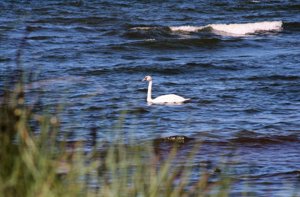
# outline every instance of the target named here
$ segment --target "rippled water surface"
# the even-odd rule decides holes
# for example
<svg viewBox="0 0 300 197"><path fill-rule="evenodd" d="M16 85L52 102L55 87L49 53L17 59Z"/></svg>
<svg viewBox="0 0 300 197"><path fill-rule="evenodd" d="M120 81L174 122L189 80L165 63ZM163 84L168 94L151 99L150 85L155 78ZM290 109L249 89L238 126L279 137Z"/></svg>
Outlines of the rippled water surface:
<svg viewBox="0 0 300 197"><path fill-rule="evenodd" d="M207 1L195 0L193 1L5 1L0 1L0 86L9 83L9 78L16 75L19 63L31 77L27 87L30 100L48 108L62 104L64 108L61 113L63 131L73 134L74 139L87 139L90 128L97 128L99 140L109 140L121 132L138 139L146 140L175 135L183 135L203 142L204 146L197 162L206 162L219 163L230 154L233 168L230 172L236 177L238 183L233 185L233 195L248 189L253 195L266 196L289 196L294 193L300 195L296 189L300 180L300 43L300 1ZM175 93L192 100L184 105L170 106L146 105L147 84L141 81L145 75L151 75L153 79L153 98L162 94ZM230 24L225 27L219 24Z"/></svg>

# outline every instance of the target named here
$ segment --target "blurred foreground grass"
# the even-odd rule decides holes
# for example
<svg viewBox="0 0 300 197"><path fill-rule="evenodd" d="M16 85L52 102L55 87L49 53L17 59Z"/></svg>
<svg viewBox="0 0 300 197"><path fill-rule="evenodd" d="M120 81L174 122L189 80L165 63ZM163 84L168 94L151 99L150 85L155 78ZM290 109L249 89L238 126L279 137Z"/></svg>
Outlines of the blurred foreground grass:
<svg viewBox="0 0 300 197"><path fill-rule="evenodd" d="M74 142L70 145L67 141L57 137L60 131L59 117L52 115L39 115L44 112L37 113L35 107L25 104L24 86L19 84L12 90L5 90L1 99L0 110L0 182L0 196L96 196L127 197L160 196L164 197L171 196L228 196L230 183L230 178L222 178L210 183L209 173L203 172L198 178L191 180L192 168L185 164L193 160L193 152L184 159L180 165L175 163L177 152L175 148L165 154L163 159L158 156L154 144L150 142L139 146L134 143L125 144L120 141L112 142L105 148L99 148L99 142L93 142L90 151L85 151L83 142Z"/></svg>

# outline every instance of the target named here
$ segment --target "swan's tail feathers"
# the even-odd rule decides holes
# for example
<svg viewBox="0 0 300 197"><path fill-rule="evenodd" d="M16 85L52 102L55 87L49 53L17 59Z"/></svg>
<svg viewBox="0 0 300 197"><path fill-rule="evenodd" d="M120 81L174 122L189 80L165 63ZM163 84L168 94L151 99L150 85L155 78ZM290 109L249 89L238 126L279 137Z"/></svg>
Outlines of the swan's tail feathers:
<svg viewBox="0 0 300 197"><path fill-rule="evenodd" d="M186 102L187 102L191 100L190 98L187 98L183 101Z"/></svg>

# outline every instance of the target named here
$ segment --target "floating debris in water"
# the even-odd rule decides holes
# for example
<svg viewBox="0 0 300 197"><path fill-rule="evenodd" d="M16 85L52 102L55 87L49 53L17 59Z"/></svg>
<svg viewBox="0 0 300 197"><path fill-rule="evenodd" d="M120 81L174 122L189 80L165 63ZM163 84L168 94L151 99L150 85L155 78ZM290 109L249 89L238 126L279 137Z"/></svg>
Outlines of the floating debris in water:
<svg viewBox="0 0 300 197"><path fill-rule="evenodd" d="M175 135L177 136L172 136L160 138L154 140L155 143L163 143L161 142L172 143L183 144L188 142L189 141L190 141L194 138L185 137L187 136Z"/></svg>

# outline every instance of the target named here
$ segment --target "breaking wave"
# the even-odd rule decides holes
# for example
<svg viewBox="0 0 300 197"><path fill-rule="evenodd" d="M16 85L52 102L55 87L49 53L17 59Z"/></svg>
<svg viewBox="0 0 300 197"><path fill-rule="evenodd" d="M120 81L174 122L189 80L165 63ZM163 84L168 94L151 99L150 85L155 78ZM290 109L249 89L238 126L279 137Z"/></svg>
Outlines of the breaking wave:
<svg viewBox="0 0 300 197"><path fill-rule="evenodd" d="M265 21L263 22L250 23L234 24L211 24L204 26L174 26L169 28L173 31L194 32L196 32L210 28L212 32L219 35L234 36L242 36L251 34L259 32L272 31L280 31L282 28L283 22L281 21Z"/></svg>
<svg viewBox="0 0 300 197"><path fill-rule="evenodd" d="M283 26L283 22L281 21L265 21L263 22L248 23L226 24L210 24L203 26L171 26L166 29L166 27L132 27L131 30L150 31L162 31L162 29L165 33L167 29L168 30L172 32L186 32L188 33L204 31L209 31L215 34L225 36L244 36L249 35L260 32L279 31L281 31Z"/></svg>

